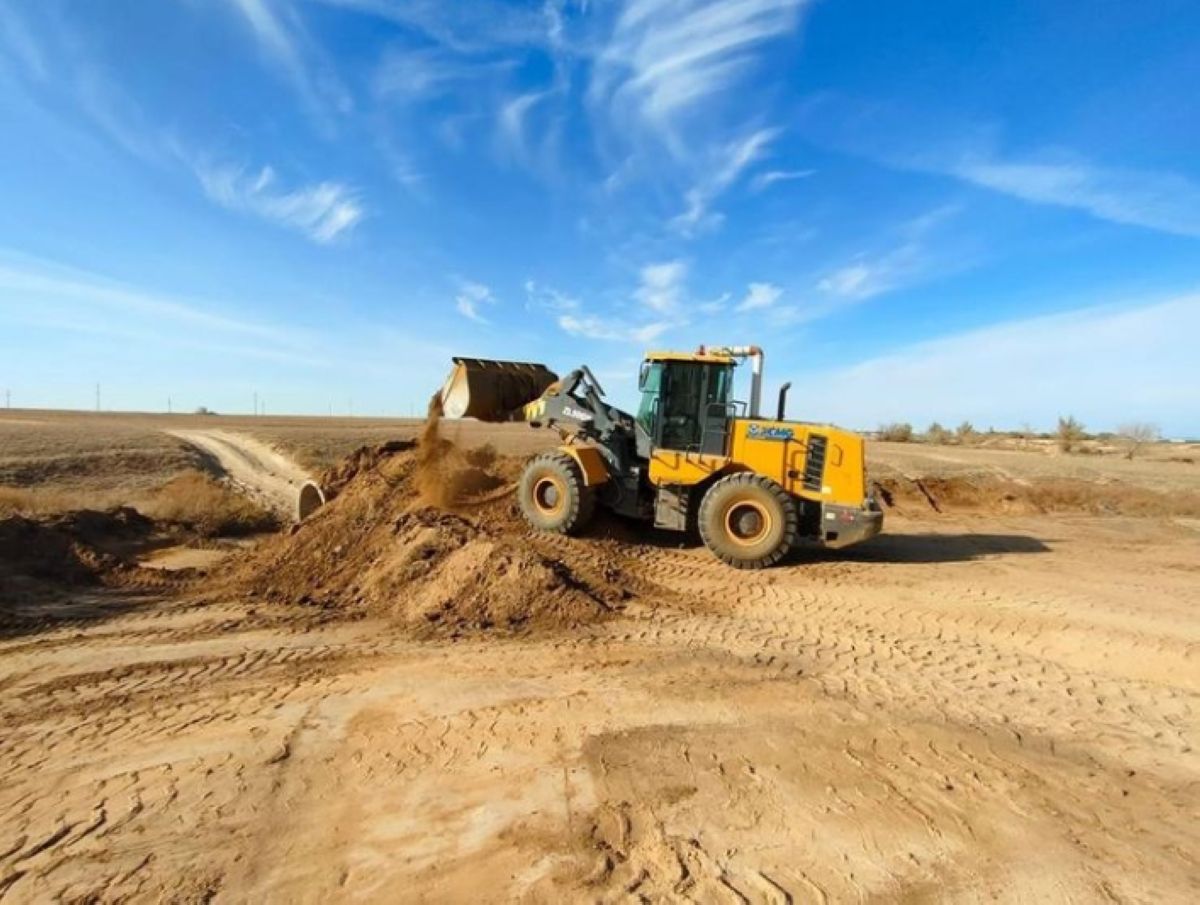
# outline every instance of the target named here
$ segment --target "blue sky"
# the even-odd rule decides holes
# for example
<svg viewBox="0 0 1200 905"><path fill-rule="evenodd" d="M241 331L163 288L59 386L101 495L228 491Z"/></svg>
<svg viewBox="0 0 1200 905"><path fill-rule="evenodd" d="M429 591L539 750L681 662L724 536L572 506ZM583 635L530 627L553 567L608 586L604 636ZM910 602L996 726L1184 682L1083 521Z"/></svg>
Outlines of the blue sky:
<svg viewBox="0 0 1200 905"><path fill-rule="evenodd" d="M561 371L587 361L619 402L633 404L637 364L645 348L690 348L700 343L758 343L767 349L768 392L791 379L793 416L869 428L887 420L1045 427L1065 412L1100 430L1128 420L1155 421L1171 434L1200 433L1200 6L1192 2L852 2L848 0L513 0L110 0L104 3L5 0L0 9L0 377L18 406L90 407L98 380L109 408L248 410L256 391L270 412L400 414L418 411L456 354L543 361Z"/></svg>

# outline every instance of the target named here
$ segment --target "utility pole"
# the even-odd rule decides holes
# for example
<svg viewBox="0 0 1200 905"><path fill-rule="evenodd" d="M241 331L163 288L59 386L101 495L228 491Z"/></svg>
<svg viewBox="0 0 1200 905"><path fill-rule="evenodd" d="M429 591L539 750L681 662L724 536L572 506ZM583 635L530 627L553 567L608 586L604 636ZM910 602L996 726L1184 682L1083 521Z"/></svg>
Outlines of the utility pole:
<svg viewBox="0 0 1200 905"><path fill-rule="evenodd" d="M101 411L101 385L97 381L95 389L95 409L97 413Z"/></svg>
<svg viewBox="0 0 1200 905"><path fill-rule="evenodd" d="M167 401L167 412L169 415L172 414L172 401L170 396L168 396Z"/></svg>
<svg viewBox="0 0 1200 905"><path fill-rule="evenodd" d="M253 413L257 418L258 412L258 395L256 390L253 395Z"/></svg>

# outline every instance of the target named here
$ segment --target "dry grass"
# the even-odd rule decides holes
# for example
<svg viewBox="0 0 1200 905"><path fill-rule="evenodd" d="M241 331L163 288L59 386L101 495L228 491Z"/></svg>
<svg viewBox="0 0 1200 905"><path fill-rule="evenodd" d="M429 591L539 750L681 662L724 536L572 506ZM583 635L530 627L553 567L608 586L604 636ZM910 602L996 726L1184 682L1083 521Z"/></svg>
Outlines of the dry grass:
<svg viewBox="0 0 1200 905"><path fill-rule="evenodd" d="M198 471L186 471L153 490L131 493L123 491L102 492L73 490L29 489L0 486L0 518L17 515L33 518L42 518L80 510L108 510L121 506L131 506L149 518L188 529L204 537L239 536L278 529L278 520L274 515L225 485Z"/></svg>
<svg viewBox="0 0 1200 905"><path fill-rule="evenodd" d="M275 516L257 504L201 472L191 471L174 478L136 506L142 513L158 521L180 525L207 537L244 535L277 529L278 522Z"/></svg>
<svg viewBox="0 0 1200 905"><path fill-rule="evenodd" d="M99 491L63 490L48 488L27 488L0 486L0 517L11 515L20 515L28 517L41 517L84 509L104 510L128 504L128 494L120 491Z"/></svg>

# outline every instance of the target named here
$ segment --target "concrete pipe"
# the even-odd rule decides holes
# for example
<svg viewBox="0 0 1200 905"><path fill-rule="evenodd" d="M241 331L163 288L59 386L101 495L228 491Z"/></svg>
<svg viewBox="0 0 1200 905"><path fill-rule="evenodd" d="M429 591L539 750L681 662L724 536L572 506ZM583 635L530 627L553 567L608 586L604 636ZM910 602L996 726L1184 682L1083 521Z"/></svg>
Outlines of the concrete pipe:
<svg viewBox="0 0 1200 905"><path fill-rule="evenodd" d="M301 522L326 503L326 495L322 488L314 482L308 481L301 488L297 503L297 521Z"/></svg>
<svg viewBox="0 0 1200 905"><path fill-rule="evenodd" d="M440 392L444 416L450 418L472 417L482 421L496 422L509 420L515 410L540 397L558 378L542 364L477 359L454 357L454 367Z"/></svg>

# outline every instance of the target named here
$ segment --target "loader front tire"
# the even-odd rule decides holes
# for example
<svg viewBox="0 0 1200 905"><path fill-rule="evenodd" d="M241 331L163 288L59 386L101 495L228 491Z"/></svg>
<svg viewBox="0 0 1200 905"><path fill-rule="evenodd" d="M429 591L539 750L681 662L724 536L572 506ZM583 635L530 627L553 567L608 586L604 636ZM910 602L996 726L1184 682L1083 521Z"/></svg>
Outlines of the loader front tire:
<svg viewBox="0 0 1200 905"><path fill-rule="evenodd" d="M518 485L518 499L522 513L531 526L539 530L569 535L578 533L590 522L595 510L595 490L585 485L583 476L576 462L568 455L558 452L549 452L537 456L526 466Z"/></svg>
<svg viewBox="0 0 1200 905"><path fill-rule="evenodd" d="M760 475L743 472L726 476L712 485L702 498L698 516L698 527L704 543L717 558L729 565L743 569L762 569L773 565L783 558L799 539L799 515L794 499L775 481Z"/></svg>

